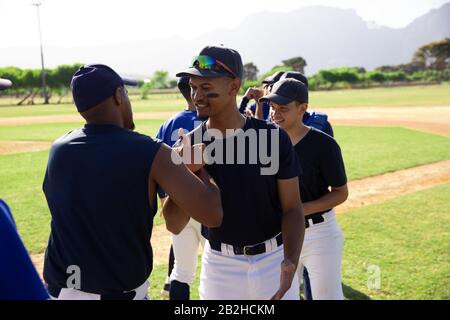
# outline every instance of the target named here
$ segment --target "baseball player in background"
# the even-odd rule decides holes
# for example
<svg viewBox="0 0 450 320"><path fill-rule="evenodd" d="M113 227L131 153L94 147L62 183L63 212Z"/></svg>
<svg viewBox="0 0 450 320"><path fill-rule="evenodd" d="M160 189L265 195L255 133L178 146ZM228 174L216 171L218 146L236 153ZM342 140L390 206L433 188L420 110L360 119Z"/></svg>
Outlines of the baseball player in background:
<svg viewBox="0 0 450 320"><path fill-rule="evenodd" d="M308 88L303 82L290 78L281 80L275 84L270 94L262 98L263 101L270 101L271 108L270 113L272 121L285 129L288 133L301 164L303 171L300 181L301 198L304 206L306 231L298 269L301 273L301 266L305 266L308 271L310 281L312 297L315 300L340 300L344 298L342 289L340 268L341 264L343 245L343 235L337 222L334 207L344 202L348 196L347 179L344 164L339 146L333 138L319 130L305 125L302 121L308 106Z"/></svg>
<svg viewBox="0 0 450 320"><path fill-rule="evenodd" d="M201 228L200 223L191 218L188 223L181 233L172 235L172 241L171 252L169 255L169 262L168 281L164 284L163 293L168 288L170 300L189 300L190 296L190 288L195 276L197 264L197 256L199 244L204 244L204 238L201 234ZM189 77L182 77L177 81L178 88L187 102L186 109L176 114L161 125L156 137L172 147L179 137L179 129L183 129L187 133L191 131L205 119L197 117L197 112L190 95L191 91L189 84ZM157 190L163 205L166 195L162 190Z"/></svg>
<svg viewBox="0 0 450 320"><path fill-rule="evenodd" d="M204 142L207 149L213 140L218 143L214 154L230 154L231 162L208 161L204 168L213 178L221 190L224 218L221 226L212 228L202 225L202 234L206 239L203 257L199 292L202 299L299 299L298 282L296 270L304 233L304 218L300 198L298 179L301 169L295 155L292 144L285 131L258 119L243 116L237 108L236 97L240 89L243 70L242 60L238 52L225 47L207 46L195 57L191 68L176 75L190 77L191 95L199 116L209 118L186 137L195 143ZM263 144L269 140L277 142L265 146L275 158L279 159L277 170L272 174L261 174L262 170L265 166L259 158L254 164L249 162L251 143ZM245 143L244 154L239 154L236 141L248 133L256 134L256 141ZM242 163L237 163L236 159L242 156L246 159ZM234 149L227 150L224 144L231 144ZM214 138L219 132L223 138ZM263 139L264 133L268 139Z"/></svg>

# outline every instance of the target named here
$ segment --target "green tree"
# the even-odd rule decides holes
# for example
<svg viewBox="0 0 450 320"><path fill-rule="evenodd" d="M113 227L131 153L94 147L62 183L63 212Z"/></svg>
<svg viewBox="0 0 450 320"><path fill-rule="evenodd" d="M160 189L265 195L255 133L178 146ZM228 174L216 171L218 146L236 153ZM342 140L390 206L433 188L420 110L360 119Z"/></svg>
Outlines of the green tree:
<svg viewBox="0 0 450 320"><path fill-rule="evenodd" d="M413 57L413 62L419 65L423 66L423 68L429 68L439 70L444 70L450 66L450 38L445 38L445 39L438 41L430 43L419 48L415 53Z"/></svg>
<svg viewBox="0 0 450 320"><path fill-rule="evenodd" d="M244 81L255 81L257 80L257 76L259 72L258 68L257 67L253 62L249 62L249 63L244 64L243 69L243 75Z"/></svg>
<svg viewBox="0 0 450 320"><path fill-rule="evenodd" d="M307 64L306 60L303 57L299 56L298 57L294 57L286 60L283 60L282 63L286 66L292 68L292 70L299 72L304 73L304 69Z"/></svg>

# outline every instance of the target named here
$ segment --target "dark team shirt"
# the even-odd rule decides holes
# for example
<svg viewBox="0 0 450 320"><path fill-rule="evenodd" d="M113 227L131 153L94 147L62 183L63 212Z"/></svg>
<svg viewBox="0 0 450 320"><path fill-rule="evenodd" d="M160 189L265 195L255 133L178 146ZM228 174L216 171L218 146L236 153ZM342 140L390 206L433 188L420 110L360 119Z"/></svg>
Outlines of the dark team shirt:
<svg viewBox="0 0 450 320"><path fill-rule="evenodd" d="M311 128L307 134L296 144L294 148L302 168L302 174L300 177L300 189L302 202L306 202L316 200L329 193L328 187L339 187L347 183L347 179L344 164L339 145L333 138L319 130Z"/></svg>
<svg viewBox="0 0 450 320"><path fill-rule="evenodd" d="M88 125L83 128L70 132L57 140L51 147L43 188L51 214L51 232L46 252L44 268L44 278L50 286L66 288L66 279L73 274L67 273L68 267L73 265L79 267L81 272L81 290L99 294L120 292L138 287L148 278L152 269L152 249L150 243L153 220L156 210L156 196L151 200L148 191L148 179L153 160L161 144L146 136L112 125Z"/></svg>
<svg viewBox="0 0 450 320"><path fill-rule="evenodd" d="M288 135L284 130L260 120L246 116L246 122L240 134L247 134L249 130L254 129L257 136L256 147L263 141L268 141L267 150L271 151L270 156L278 152L279 158L279 164L278 171L270 175L261 175L261 168L266 168L270 166L262 163L258 156L256 163L251 164L249 150L256 145L250 145L250 138L245 141L245 160L243 164L237 164L237 147L238 143L234 143L234 164L220 163L209 164L205 166L206 170L214 179L221 191L221 196L224 215L222 225L217 228L208 228L202 225L202 233L205 238L233 245L241 246L255 244L269 239L281 232L281 225L282 211L278 193L277 180L297 177L301 172L299 163ZM206 130L206 121L202 125L189 134L193 144L202 142L196 140L196 131L201 129L202 135ZM240 139L239 134L222 140L223 146L222 151L226 160L227 152L226 147L228 138L236 142ZM279 149L272 148L271 138L273 134L278 134ZM202 140L208 147L211 142L204 139ZM267 133L267 140L262 136Z"/></svg>
<svg viewBox="0 0 450 320"><path fill-rule="evenodd" d="M269 119L270 105L268 102L264 101L263 103L262 101L263 115L263 119ZM240 113L244 114L244 113L249 101L251 101L246 97L244 96L242 99L239 109ZM253 112L254 115L256 112L256 102L254 102L250 105L249 109Z"/></svg>
<svg viewBox="0 0 450 320"><path fill-rule="evenodd" d="M201 124L205 119L198 117L196 111L187 110L183 110L170 118L161 125L156 136L156 138L161 140L169 146L173 146L179 138L178 131L181 128L188 132L192 131L195 127ZM166 197L166 194L159 185L157 188L157 192L160 198Z"/></svg>
<svg viewBox="0 0 450 320"><path fill-rule="evenodd" d="M161 125L157 134L156 137L161 140L169 146L173 146L178 139L178 129L181 128L185 129L188 133L194 129L196 123L199 124L206 119L198 118L196 111L185 110L176 114L169 119ZM173 134L175 131L176 135Z"/></svg>

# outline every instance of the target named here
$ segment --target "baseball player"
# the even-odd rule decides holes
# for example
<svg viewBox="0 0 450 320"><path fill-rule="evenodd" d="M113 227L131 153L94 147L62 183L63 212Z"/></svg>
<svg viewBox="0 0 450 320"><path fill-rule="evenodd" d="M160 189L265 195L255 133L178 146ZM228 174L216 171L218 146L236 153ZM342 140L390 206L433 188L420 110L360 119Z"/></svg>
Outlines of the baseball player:
<svg viewBox="0 0 450 320"><path fill-rule="evenodd" d="M253 88L248 88L242 100L240 105L239 110L242 114L246 114L250 116L253 116L259 119L269 119L269 111L270 107L268 103L265 102L259 103L259 99L270 91L270 87L276 82L280 79L284 72L280 71L266 78L262 81L263 87L262 89L251 87ZM247 106L250 100L254 100L254 102L247 109Z"/></svg>
<svg viewBox="0 0 450 320"><path fill-rule="evenodd" d="M204 167L220 188L224 213L223 221L221 227L208 227L202 223L202 235L207 239L202 258L202 267L199 290L201 299L299 299L298 282L295 270L297 266L303 236L304 220L299 193L298 176L301 170L288 136L283 130L265 122L251 117L246 117L239 113L236 103L236 97L240 88L243 71L242 61L238 52L229 48L218 46L207 46L195 57L191 68L176 75L190 77L191 95L199 116L208 117L207 121L190 133L186 139L191 139L191 143L205 142L207 150L211 147L207 163ZM267 165L257 158L254 163L248 160L252 157L251 148L259 145L269 151L272 156L279 159L274 172L262 174ZM237 141L244 138L248 133L256 138L244 144L244 150L238 147ZM211 161L210 156L219 158L223 160ZM226 154L227 161L223 161Z"/></svg>
<svg viewBox="0 0 450 320"><path fill-rule="evenodd" d="M200 231L200 223L191 218L186 227L178 234L172 236L171 254L169 254L169 269L168 274L169 280L164 284L163 293L167 290L171 300L189 300L190 296L190 287L194 279L197 265L197 255L199 244L204 244L204 239ZM186 133L191 131L205 119L197 117L197 112L190 96L189 77L181 77L178 82L178 88L187 102L186 109L178 113L161 125L156 137L172 147L179 137L178 132L181 127ZM163 204L166 195L161 189L158 193Z"/></svg>
<svg viewBox="0 0 450 320"><path fill-rule="evenodd" d="M148 279L152 269L152 250L150 242L154 216L157 210L156 199L156 186L161 186L172 198L164 203L163 212L167 227L173 233L180 233L191 217L211 227L220 226L223 216L219 190L205 170L191 165L189 169L181 163L180 158L172 149L163 143L132 131L134 127L131 106L125 86L127 82L108 66L96 64L82 67L74 75L71 83L73 98L78 111L87 122L82 129L71 131L55 141L51 148L43 188L51 214L51 230L44 265L44 276L51 297L60 299L115 300L147 299ZM174 210L174 203L185 211ZM197 201L196 197L201 197L203 201Z"/></svg>
<svg viewBox="0 0 450 320"><path fill-rule="evenodd" d="M343 236L336 219L334 207L344 202L348 196L347 181L344 164L339 146L333 138L319 130L305 125L302 121L308 106L308 88L303 82L290 78L281 80L275 84L271 93L261 99L265 101L270 101L271 109L270 113L272 121L287 131L301 164L303 171L300 181L301 198L304 206L306 228L304 241L299 264L299 273L302 265L307 268L310 280L312 298L316 300L327 299L339 300L343 299L340 270L343 246Z"/></svg>

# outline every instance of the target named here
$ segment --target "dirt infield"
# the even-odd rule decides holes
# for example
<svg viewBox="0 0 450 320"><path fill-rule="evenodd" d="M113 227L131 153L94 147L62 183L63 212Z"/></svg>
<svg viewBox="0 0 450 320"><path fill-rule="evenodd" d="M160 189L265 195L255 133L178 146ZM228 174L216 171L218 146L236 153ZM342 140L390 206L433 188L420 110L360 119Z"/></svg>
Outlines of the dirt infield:
<svg viewBox="0 0 450 320"><path fill-rule="evenodd" d="M38 141L0 141L0 154L7 154L24 152L28 152L46 150L50 148L51 144L50 142Z"/></svg>
<svg viewBox="0 0 450 320"><path fill-rule="evenodd" d="M337 213L342 213L363 206L377 203L403 195L432 187L450 181L450 160L444 161L408 169L359 180L349 181L349 197L347 201L336 209ZM171 241L171 234L166 230L165 225L160 225L153 228L152 239L152 243L154 258L154 265L166 264ZM43 260L43 254L33 254L32 259L40 274L42 274Z"/></svg>
<svg viewBox="0 0 450 320"><path fill-rule="evenodd" d="M373 126L397 126L449 136L450 136L450 106L436 106L432 107L375 107L353 108L330 108L322 110L328 114L330 122L334 125L350 125Z"/></svg>

